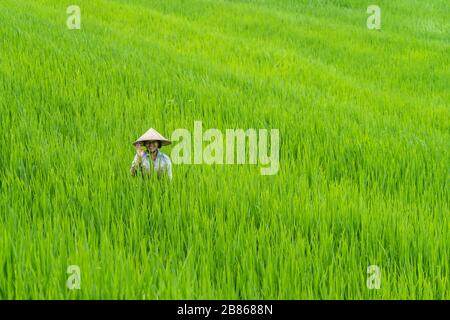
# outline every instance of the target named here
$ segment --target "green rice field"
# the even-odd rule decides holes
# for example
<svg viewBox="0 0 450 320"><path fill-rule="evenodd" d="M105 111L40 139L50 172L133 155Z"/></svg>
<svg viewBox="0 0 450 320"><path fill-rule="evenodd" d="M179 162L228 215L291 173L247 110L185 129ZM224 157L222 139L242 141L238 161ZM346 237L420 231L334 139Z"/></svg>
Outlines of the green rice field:
<svg viewBox="0 0 450 320"><path fill-rule="evenodd" d="M360 0L72 0L0 0L0 272L0 299L450 299L450 2L445 0L379 0L369 2ZM135 152L132 142L152 126L169 139L176 129L194 130L194 121L201 121L204 129L278 129L280 134L279 169L275 175L260 175L261 164L173 164L173 181L131 177L130 168ZM374 4L381 8L381 30L367 29L367 7ZM78 5L81 10L81 29L68 29L68 5ZM79 289L68 288L68 266L79 266ZM380 268L379 289L370 287L369 265ZM170 156L176 142L160 150Z"/></svg>

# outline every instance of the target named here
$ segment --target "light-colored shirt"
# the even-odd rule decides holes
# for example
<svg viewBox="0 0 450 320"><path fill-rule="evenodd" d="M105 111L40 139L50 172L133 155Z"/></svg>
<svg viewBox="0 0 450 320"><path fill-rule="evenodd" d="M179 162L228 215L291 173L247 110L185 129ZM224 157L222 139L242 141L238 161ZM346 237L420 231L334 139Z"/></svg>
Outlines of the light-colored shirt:
<svg viewBox="0 0 450 320"><path fill-rule="evenodd" d="M158 178L159 177L165 174L167 174L171 181L172 179L172 164L170 158L165 154L158 150L156 158L152 161L150 154L145 151L139 164L139 158L137 154L136 154L132 163L131 170L131 174L135 176L135 172L139 169L146 174L151 174L151 170L150 163L153 162L154 171L158 174Z"/></svg>

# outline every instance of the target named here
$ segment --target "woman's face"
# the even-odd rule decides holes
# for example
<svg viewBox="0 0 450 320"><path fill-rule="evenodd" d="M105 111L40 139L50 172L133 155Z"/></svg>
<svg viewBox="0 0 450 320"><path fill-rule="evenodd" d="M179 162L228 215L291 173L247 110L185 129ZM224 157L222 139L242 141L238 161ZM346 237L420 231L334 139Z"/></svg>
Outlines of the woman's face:
<svg viewBox="0 0 450 320"><path fill-rule="evenodd" d="M147 142L147 147L150 152L155 152L158 148L158 142L156 141L149 141L151 142Z"/></svg>

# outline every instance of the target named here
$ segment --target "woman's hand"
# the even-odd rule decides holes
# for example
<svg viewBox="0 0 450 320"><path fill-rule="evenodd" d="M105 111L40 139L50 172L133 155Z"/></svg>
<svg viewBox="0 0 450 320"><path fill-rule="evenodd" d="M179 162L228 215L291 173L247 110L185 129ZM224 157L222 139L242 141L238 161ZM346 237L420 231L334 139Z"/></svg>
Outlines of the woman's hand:
<svg viewBox="0 0 450 320"><path fill-rule="evenodd" d="M141 157L142 159L143 154L144 156L144 151L141 147L141 144L140 143L136 143L135 147L136 149L136 153L140 159Z"/></svg>

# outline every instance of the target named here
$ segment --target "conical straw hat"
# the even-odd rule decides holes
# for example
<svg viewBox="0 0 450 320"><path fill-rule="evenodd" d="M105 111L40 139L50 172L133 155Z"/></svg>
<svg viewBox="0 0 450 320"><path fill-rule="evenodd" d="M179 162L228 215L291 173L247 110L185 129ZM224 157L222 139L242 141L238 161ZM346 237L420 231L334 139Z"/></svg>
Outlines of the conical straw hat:
<svg viewBox="0 0 450 320"><path fill-rule="evenodd" d="M171 144L171 142L154 129L152 128L151 127L148 131L143 134L140 138L136 140L133 144L134 145L139 142L154 141L158 141L162 144L160 145L163 146Z"/></svg>

